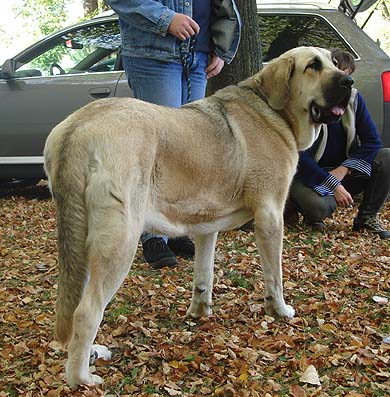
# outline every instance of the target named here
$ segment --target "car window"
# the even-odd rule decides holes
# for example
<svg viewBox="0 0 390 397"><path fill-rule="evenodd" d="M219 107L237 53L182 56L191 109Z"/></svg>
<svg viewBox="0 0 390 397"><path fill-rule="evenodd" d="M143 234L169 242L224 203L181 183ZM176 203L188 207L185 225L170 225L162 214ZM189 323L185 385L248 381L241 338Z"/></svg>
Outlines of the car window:
<svg viewBox="0 0 390 397"><path fill-rule="evenodd" d="M259 14L258 19L262 48L263 60L268 61L280 55L290 49L300 46L315 46L327 48L339 47L344 50L351 51L345 42L328 22L319 16L311 15L273 15Z"/></svg>
<svg viewBox="0 0 390 397"><path fill-rule="evenodd" d="M22 65L19 64L16 74L17 77L32 76L46 76L62 74L70 74L92 72L103 72L115 70L118 52L121 41L118 23L113 22L104 24L97 24L69 31L65 34L52 40L49 44L45 44L44 52L40 51L35 57Z"/></svg>

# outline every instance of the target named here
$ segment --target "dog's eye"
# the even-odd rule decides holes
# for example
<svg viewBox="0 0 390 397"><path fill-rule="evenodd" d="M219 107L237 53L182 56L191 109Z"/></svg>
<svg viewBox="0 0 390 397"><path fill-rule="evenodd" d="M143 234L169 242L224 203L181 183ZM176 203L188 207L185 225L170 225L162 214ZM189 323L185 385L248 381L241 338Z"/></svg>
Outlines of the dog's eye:
<svg viewBox="0 0 390 397"><path fill-rule="evenodd" d="M314 58L314 60L310 63L307 65L306 69L312 69L318 71L320 71L322 68L322 63L320 59L318 58Z"/></svg>
<svg viewBox="0 0 390 397"><path fill-rule="evenodd" d="M332 58L332 59L334 66L338 67L338 60L336 58Z"/></svg>

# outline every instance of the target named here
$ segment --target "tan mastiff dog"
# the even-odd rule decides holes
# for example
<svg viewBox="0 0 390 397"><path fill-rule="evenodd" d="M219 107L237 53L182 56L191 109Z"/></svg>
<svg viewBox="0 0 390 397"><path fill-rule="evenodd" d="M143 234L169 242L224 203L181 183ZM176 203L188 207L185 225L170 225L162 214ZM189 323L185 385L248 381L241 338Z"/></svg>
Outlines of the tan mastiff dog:
<svg viewBox="0 0 390 397"><path fill-rule="evenodd" d="M98 100L75 112L53 129L47 140L44 152L46 170L57 209L58 225L59 273L56 327L57 337L69 349L65 375L70 386L101 383L103 379L89 373L90 354L110 358L109 350L93 343L106 306L118 289L129 271L141 232L145 230L171 236L192 235L196 247L192 301L187 313L194 317L211 315L214 252L218 231L236 228L254 217L256 238L265 280L265 309L267 313L292 318L295 310L284 302L281 263L283 228L283 211L290 183L296 170L298 151L309 147L317 136L321 123L336 121L341 117L349 99L353 80L334 66L329 51L320 48L302 47L287 52L267 65L259 73L237 85L227 87L206 98L176 109L163 107L128 98Z"/></svg>

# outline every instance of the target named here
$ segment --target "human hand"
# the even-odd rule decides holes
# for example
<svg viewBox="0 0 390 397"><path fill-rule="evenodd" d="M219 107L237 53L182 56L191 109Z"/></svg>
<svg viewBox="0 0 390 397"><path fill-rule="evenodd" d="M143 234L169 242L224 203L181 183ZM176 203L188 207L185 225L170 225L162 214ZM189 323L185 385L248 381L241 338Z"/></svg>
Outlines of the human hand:
<svg viewBox="0 0 390 397"><path fill-rule="evenodd" d="M195 34L199 33L200 29L199 25L190 17L184 14L176 13L168 27L168 32L178 38L178 39L183 41Z"/></svg>
<svg viewBox="0 0 390 397"><path fill-rule="evenodd" d="M347 207L353 205L353 199L350 193L345 189L343 185L339 184L334 191L334 195L336 202L338 206Z"/></svg>
<svg viewBox="0 0 390 397"><path fill-rule="evenodd" d="M214 53L212 53L210 62L205 70L207 74L207 79L211 78L219 74L224 66L224 61L220 58Z"/></svg>
<svg viewBox="0 0 390 397"><path fill-rule="evenodd" d="M347 167L343 166L340 166L328 172L331 174L336 177L339 181L342 181L346 175L347 175L351 172L350 171Z"/></svg>

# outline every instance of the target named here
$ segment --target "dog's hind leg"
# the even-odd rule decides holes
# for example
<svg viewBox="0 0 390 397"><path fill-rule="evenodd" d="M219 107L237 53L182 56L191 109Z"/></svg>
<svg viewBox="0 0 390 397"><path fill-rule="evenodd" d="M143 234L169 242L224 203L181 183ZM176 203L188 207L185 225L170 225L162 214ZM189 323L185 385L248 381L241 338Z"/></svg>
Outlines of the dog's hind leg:
<svg viewBox="0 0 390 397"><path fill-rule="evenodd" d="M92 350L93 356L103 354L104 358L111 357L107 348L92 345L97 333L106 306L116 292L127 275L136 251L139 237L142 231L144 206L140 199L133 201L129 200L129 196L101 183L92 184L92 180L86 191L86 202L88 210L88 234L87 241L89 278L79 304L75 310L73 317L73 332L68 348L68 360L66 366L66 376L68 384L72 387L82 384L97 384L102 382L101 377L89 374L89 364Z"/></svg>
<svg viewBox="0 0 390 397"><path fill-rule="evenodd" d="M101 378L95 375L89 374L89 366L91 355L97 353L97 357L110 358L110 353L107 348L97 345L92 345L97 333L106 306L118 289L127 275L136 250L139 234L132 233L132 238L125 241L123 235L129 235L125 230L121 230L122 236L118 234L115 235L118 242L110 258L101 256L99 252L95 252L91 255L89 263L90 267L90 278L87 285L80 303L76 309L73 318L73 331L71 340L68 347L68 359L66 367L66 376L68 384L72 387L82 384L97 384L102 382Z"/></svg>
<svg viewBox="0 0 390 397"><path fill-rule="evenodd" d="M282 255L283 229L283 219L282 210L268 206L262 206L255 215L255 229L256 241L262 265L265 283L265 307L266 313L283 317L292 318L295 313L294 309L285 303L283 295L281 259Z"/></svg>
<svg viewBox="0 0 390 397"><path fill-rule="evenodd" d="M218 232L206 235L200 235L195 237L195 257L194 268L193 291L191 304L186 314L194 317L199 317L211 315L212 311L212 296L214 267L214 252Z"/></svg>

